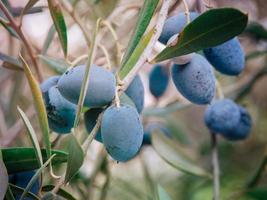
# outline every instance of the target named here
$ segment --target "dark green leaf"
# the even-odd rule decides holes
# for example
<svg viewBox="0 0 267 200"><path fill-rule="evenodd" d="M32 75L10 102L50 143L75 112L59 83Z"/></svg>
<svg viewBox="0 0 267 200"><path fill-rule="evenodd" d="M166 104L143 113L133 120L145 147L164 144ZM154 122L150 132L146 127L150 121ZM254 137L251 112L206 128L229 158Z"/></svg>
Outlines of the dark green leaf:
<svg viewBox="0 0 267 200"><path fill-rule="evenodd" d="M247 33L251 35L255 38L258 39L262 39L266 40L267 38L267 30L260 24L256 22L251 22L251 24L250 22L245 30L245 33Z"/></svg>
<svg viewBox="0 0 267 200"><path fill-rule="evenodd" d="M58 34L61 45L65 56L67 56L67 29L64 18L59 2L56 0L48 0L48 4L50 12L51 15L56 29Z"/></svg>
<svg viewBox="0 0 267 200"><path fill-rule="evenodd" d="M42 172L47 166L55 156L57 154L53 154L43 165L39 168L31 179L28 183L25 189L20 198L20 200L23 200L24 198L30 190L34 184L35 183L37 182Z"/></svg>
<svg viewBox="0 0 267 200"><path fill-rule="evenodd" d="M164 160L169 164L174 167L186 173L191 174L196 176L207 177L211 177L211 175L203 169L202 168L197 166L197 164L192 162L191 160L187 159L183 152L178 148L176 143L172 140L168 138L162 133L159 131L155 131L152 135L152 143L154 148L159 155Z"/></svg>
<svg viewBox="0 0 267 200"><path fill-rule="evenodd" d="M9 186L13 194L17 194L17 196L21 196L24 190L24 189L15 185L11 184L9 184ZM30 192L28 192L26 196L27 197L31 198L33 200L40 200L40 198L34 194Z"/></svg>
<svg viewBox="0 0 267 200"><path fill-rule="evenodd" d="M145 32L148 26L153 15L158 4L159 0L145 0L144 4L140 12L136 26L135 26L133 34L130 41L129 42L128 46L123 58L121 68L123 68L137 46Z"/></svg>
<svg viewBox="0 0 267 200"><path fill-rule="evenodd" d="M57 195L58 195L65 198L65 199L70 200L76 200L75 196L74 198L72 194L65 190L61 188L60 188L57 193ZM47 185L42 187L42 191L47 192L51 191L52 189L53 191L54 185Z"/></svg>
<svg viewBox="0 0 267 200"><path fill-rule="evenodd" d="M80 145L77 140L73 134L69 134L68 137L68 147L69 153L67 167L65 178L65 183L69 182L72 177L76 174L82 165L83 163L84 158L84 154L82 149Z"/></svg>
<svg viewBox="0 0 267 200"><path fill-rule="evenodd" d="M9 175L14 173L27 171L34 170L39 168L39 165L36 157L34 148L18 147L14 147L16 148L8 148L2 149L3 159L4 162L6 166ZM56 154L55 158L51 161L53 165L60 164L66 162L67 162L68 154L62 151L54 150L52 150L52 154ZM47 155L45 149L41 149L42 155L44 162L47 161Z"/></svg>
<svg viewBox="0 0 267 200"><path fill-rule="evenodd" d="M49 30L45 41L43 46L41 54L44 55L47 53L47 49L48 50L51 43L54 37L56 30L54 25L52 25Z"/></svg>
<svg viewBox="0 0 267 200"><path fill-rule="evenodd" d="M1 200L4 199L8 186L8 177L7 170L4 163L2 159L1 150L0 152L0 198Z"/></svg>
<svg viewBox="0 0 267 200"><path fill-rule="evenodd" d="M5 195L5 199L8 200L15 200L15 198L12 192L10 185L8 185L8 187L7 191Z"/></svg>
<svg viewBox="0 0 267 200"><path fill-rule="evenodd" d="M245 29L248 20L248 16L238 10L231 8L223 8L219 9L212 9L206 12L201 15L188 25L184 29L179 36L178 41L175 45L166 48L155 58L154 62L159 62L165 60L194 52L207 48L215 46L225 42L241 33Z"/></svg>
<svg viewBox="0 0 267 200"><path fill-rule="evenodd" d="M70 66L62 59L54 58L47 56L42 55L38 55L38 56L42 62L54 71L59 74L63 74L67 69Z"/></svg>
<svg viewBox="0 0 267 200"><path fill-rule="evenodd" d="M256 200L266 200L267 194L267 189L265 188L253 188L255 189L248 190L246 193L247 196L251 197Z"/></svg>

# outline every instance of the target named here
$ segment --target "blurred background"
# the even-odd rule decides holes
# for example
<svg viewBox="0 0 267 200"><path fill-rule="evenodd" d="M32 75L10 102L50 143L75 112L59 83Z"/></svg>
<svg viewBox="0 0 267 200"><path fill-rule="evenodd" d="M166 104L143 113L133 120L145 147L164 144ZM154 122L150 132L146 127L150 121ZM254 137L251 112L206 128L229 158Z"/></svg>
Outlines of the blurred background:
<svg viewBox="0 0 267 200"><path fill-rule="evenodd" d="M248 13L250 23L246 31L239 38L247 56L246 67L243 73L237 77L229 77L216 72L216 76L222 87L225 96L233 99L248 109L253 119L253 125L252 132L247 140L240 142L230 142L219 137L219 151L220 159L222 199L267 199L267 173L262 173L261 177L253 187L263 192L261 196L257 197L258 192L252 192L244 195L238 192L250 179L256 172L260 164L267 156L266 146L267 116L267 66L266 59L267 47L266 43L267 37L267 5L265 0L207 0L203 2L196 0L187 0L190 10L205 11L205 4L214 7L234 7ZM90 46L84 34L92 37L95 22L97 18L101 17L111 24L118 38L117 43L108 28L102 27L99 34L101 38L100 43L107 51L113 68L118 67L118 45L124 51L130 38L143 2L139 0L60 0L68 32L68 56L65 60L57 35L54 30L46 1L41 0L22 18L22 29L27 39L32 45L44 79L56 74L62 73L78 58L87 54ZM212 183L210 179L184 173L167 163L151 145L144 146L134 159L126 163L117 163L110 158L106 159L102 144L97 142L93 141L83 166L78 174L65 189L69 191L79 199L135 200L152 199L153 186L160 185L169 195L172 199L187 200L206 200L212 198ZM167 90L161 98L157 99L150 94L148 84L148 74L154 66L144 65L140 73L145 89L145 108L142 115L144 126L150 122L161 122L171 131L173 149L167 149L165 153L170 157L182 155L194 164L211 172L210 134L203 121L204 106L191 105L179 94L170 80ZM4 27L0 25L0 92L0 147L23 146L32 146L25 129L17 111L17 104L26 112L37 133L39 128L28 83L22 71L16 68L3 57L7 55L17 58L20 51L30 64L27 53L19 40L12 36ZM19 15L28 0L9 0L10 10L19 22ZM107 67L108 64L104 50L98 47L95 63ZM179 1L174 1L169 12L169 17L183 11L184 7ZM82 123L79 127L79 140L83 141L87 134ZM54 143L56 149L64 149L64 135L59 141ZM51 132L51 141L57 140L58 136ZM152 20L151 27L155 24L157 13ZM168 70L170 64L167 60L164 64ZM47 177L45 183L51 183ZM83 58L80 63L87 62ZM58 173L63 169L59 168ZM41 133L39 137L41 143Z"/></svg>

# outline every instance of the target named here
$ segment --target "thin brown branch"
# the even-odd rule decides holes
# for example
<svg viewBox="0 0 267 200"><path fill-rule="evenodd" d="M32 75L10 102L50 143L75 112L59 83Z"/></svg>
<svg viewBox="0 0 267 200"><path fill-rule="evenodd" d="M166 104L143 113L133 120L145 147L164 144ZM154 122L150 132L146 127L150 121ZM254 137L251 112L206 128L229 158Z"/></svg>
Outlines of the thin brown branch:
<svg viewBox="0 0 267 200"><path fill-rule="evenodd" d="M9 12L1 0L0 3L0 10L2 11L9 21L10 25L18 35L19 36L27 51L34 67L38 78L38 81L41 82L43 81L43 77L39 67L38 64L37 60L35 59L35 55L32 46L26 38L22 31L22 30L19 25L18 25L13 17Z"/></svg>

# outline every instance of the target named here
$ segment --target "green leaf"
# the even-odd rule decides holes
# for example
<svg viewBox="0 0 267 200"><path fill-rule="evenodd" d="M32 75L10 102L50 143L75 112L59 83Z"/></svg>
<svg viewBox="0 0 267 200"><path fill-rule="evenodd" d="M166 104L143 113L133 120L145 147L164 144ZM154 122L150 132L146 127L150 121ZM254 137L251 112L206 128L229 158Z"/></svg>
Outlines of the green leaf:
<svg viewBox="0 0 267 200"><path fill-rule="evenodd" d="M8 175L7 170L4 163L2 159L1 150L0 152L0 199L4 199L6 192L8 188Z"/></svg>
<svg viewBox="0 0 267 200"><path fill-rule="evenodd" d="M56 155L57 154L53 154L43 165L39 168L29 182L26 187L20 198L20 200L23 200L24 198L30 190L34 184L35 183L39 180L38 179L40 176L42 172L47 166Z"/></svg>
<svg viewBox="0 0 267 200"><path fill-rule="evenodd" d="M170 196L168 194L164 189L164 188L159 185L158 186L158 192L159 200L171 200Z"/></svg>
<svg viewBox="0 0 267 200"><path fill-rule="evenodd" d="M258 39L262 39L266 40L267 38L267 30L260 24L256 22L252 22L250 23L249 23L245 31L244 32L249 34L255 38Z"/></svg>
<svg viewBox="0 0 267 200"><path fill-rule="evenodd" d="M10 185L8 185L8 188L5 195L5 199L8 200L15 200L15 198L12 192Z"/></svg>
<svg viewBox="0 0 267 200"><path fill-rule="evenodd" d="M6 18L2 12L0 12L0 24L8 31L10 35L14 37L19 38L18 34L17 34L13 28L8 25L8 22Z"/></svg>
<svg viewBox="0 0 267 200"><path fill-rule="evenodd" d="M121 69L123 69L126 63L131 56L134 51L138 45L148 26L153 15L158 4L159 0L145 0L144 5L143 5L139 15L137 23L134 29L133 35L132 35L122 61L122 65Z"/></svg>
<svg viewBox="0 0 267 200"><path fill-rule="evenodd" d="M23 71L22 65L20 61L16 58L2 53L0 51L0 60L4 61L3 62L2 66L6 68L14 70Z"/></svg>
<svg viewBox="0 0 267 200"><path fill-rule="evenodd" d="M41 54L45 55L47 52L50 46L50 44L51 44L55 34L56 30L54 24L50 27L50 28L46 37L42 50Z"/></svg>
<svg viewBox="0 0 267 200"><path fill-rule="evenodd" d="M154 62L158 62L166 60L171 58L176 57L198 51L207 48L215 46L225 42L241 33L245 29L248 20L248 16L238 10L231 8L222 8L218 9L212 9L206 12L201 15L188 25L185 28L180 34L177 43L173 46L167 47L155 58Z"/></svg>
<svg viewBox="0 0 267 200"><path fill-rule="evenodd" d="M119 0L99 0L91 2L90 1L90 5L92 13L89 14L94 14L90 16L91 18L89 19L96 18L100 18L104 19L110 15L116 6L119 1Z"/></svg>
<svg viewBox="0 0 267 200"><path fill-rule="evenodd" d="M68 200L78 200L74 197L73 196L73 195L67 191L61 188L60 188L57 193L57 195L58 195ZM45 185L47 186L43 186L42 189L43 192L48 192L52 190L54 190L52 189L56 186L52 185Z"/></svg>
<svg viewBox="0 0 267 200"><path fill-rule="evenodd" d="M19 187L15 185L9 183L9 186L13 194L17 194L17 196L23 195L22 194L24 190L24 188ZM26 197L28 197L32 200L40 200L40 198L34 194L30 192L29 191L26 195Z"/></svg>
<svg viewBox="0 0 267 200"><path fill-rule="evenodd" d="M54 23L55 27L57 31L62 48L64 53L65 57L67 56L67 29L64 18L59 2L56 0L48 0L48 5L50 13Z"/></svg>
<svg viewBox="0 0 267 200"><path fill-rule="evenodd" d="M134 50L130 57L125 64L124 67L120 69L119 74L120 79L123 79L132 69L137 62L144 50L147 46L153 34L154 30L155 29L151 29L142 39L138 44L136 48Z"/></svg>
<svg viewBox="0 0 267 200"><path fill-rule="evenodd" d="M24 112L18 107L17 108L27 129L33 145L34 147L36 157L38 161L39 166L40 168L43 164L43 160L42 157L41 150L36 134L28 118Z"/></svg>
<svg viewBox="0 0 267 200"><path fill-rule="evenodd" d="M30 86L31 92L33 96L34 102L36 109L40 125L43 136L44 141L46 146L47 156L50 157L51 155L51 145L49 137L49 127L48 123L47 114L41 91L39 85L37 81L33 75L29 67L23 58L21 57L22 63L23 61L24 72L27 78L28 82Z"/></svg>
<svg viewBox="0 0 267 200"><path fill-rule="evenodd" d="M39 168L39 164L37 159L35 155L35 151L34 148L18 147L14 147L16 148L6 148L2 149L3 159L3 160L5 164L9 175L10 174L11 174L19 172L29 171L34 170ZM52 160L52 164L55 165L67 162L68 154L65 152L56 150L52 150L52 154L56 154L55 158ZM45 149L41 149L41 151L44 162L48 159Z"/></svg>
<svg viewBox="0 0 267 200"><path fill-rule="evenodd" d="M72 177L76 174L82 165L83 163L84 158L84 154L80 144L79 144L77 140L73 134L69 134L68 137L68 147L69 153L67 167L65 178L65 183L69 182Z"/></svg>
<svg viewBox="0 0 267 200"><path fill-rule="evenodd" d="M258 200L266 200L267 194L267 189L265 188L253 188L255 189L251 189L246 192L246 195L253 198L253 199Z"/></svg>
<svg viewBox="0 0 267 200"><path fill-rule="evenodd" d="M55 58L54 58L47 56L42 55L38 55L39 58L42 62L43 63L53 70L55 72L59 74L63 74L67 69L70 66L64 61L66 60Z"/></svg>
<svg viewBox="0 0 267 200"><path fill-rule="evenodd" d="M211 177L211 175L203 169L199 167L198 167L196 163L194 163L186 158L181 151L177 146L177 144L172 140L166 137L164 134L157 130L152 135L152 143L155 150L163 160L164 160L169 164L175 168L184 172L185 173L197 176L204 177Z"/></svg>
<svg viewBox="0 0 267 200"><path fill-rule="evenodd" d="M22 16L26 13L28 12L26 11L28 11L40 0L29 0L28 2L23 9L21 13L21 17Z"/></svg>

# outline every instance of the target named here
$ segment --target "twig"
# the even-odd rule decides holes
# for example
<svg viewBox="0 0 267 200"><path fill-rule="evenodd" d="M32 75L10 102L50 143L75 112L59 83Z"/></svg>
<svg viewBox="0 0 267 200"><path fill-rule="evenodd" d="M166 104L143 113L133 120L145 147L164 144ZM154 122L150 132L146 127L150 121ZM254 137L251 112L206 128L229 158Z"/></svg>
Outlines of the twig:
<svg viewBox="0 0 267 200"><path fill-rule="evenodd" d="M17 23L16 23L14 18L13 17L6 8L2 1L0 1L0 9L5 15L9 21L9 22L11 26L18 35L23 43L31 59L33 65L35 69L38 79L39 82L41 82L43 81L43 77L38 65L37 61L35 58L35 57L32 46L31 45L26 38L23 33L22 30Z"/></svg>
<svg viewBox="0 0 267 200"><path fill-rule="evenodd" d="M103 45L99 43L98 46L102 51L105 56L107 63L107 69L110 70L112 69L111 61L110 60L110 56L107 50L104 45Z"/></svg>
<svg viewBox="0 0 267 200"><path fill-rule="evenodd" d="M124 90L127 88L138 72L141 68L148 60L148 59L150 56L154 46L161 34L164 23L165 19L166 20L168 12L168 9L172 0L164 0L161 8L159 12L157 23L154 29L154 32L149 43L148 44L143 53L140 57L138 61L128 75L124 78L123 83L124 81Z"/></svg>
<svg viewBox="0 0 267 200"><path fill-rule="evenodd" d="M185 9L185 12L184 12L186 16L187 20L187 24L191 23L190 22L190 14L187 2L185 1L187 0L183 0L183 4Z"/></svg>
<svg viewBox="0 0 267 200"><path fill-rule="evenodd" d="M218 156L217 141L217 137L216 133L211 132L211 143L212 157L213 175L213 200L219 200L220 198L220 178L219 161Z"/></svg>
<svg viewBox="0 0 267 200"><path fill-rule="evenodd" d="M82 22L81 18L75 14L73 7L68 3L65 1L61 1L62 8L68 13L80 28L83 33L84 36L88 47L90 46L91 40L88 34L89 32L89 30L87 30L85 25Z"/></svg>

